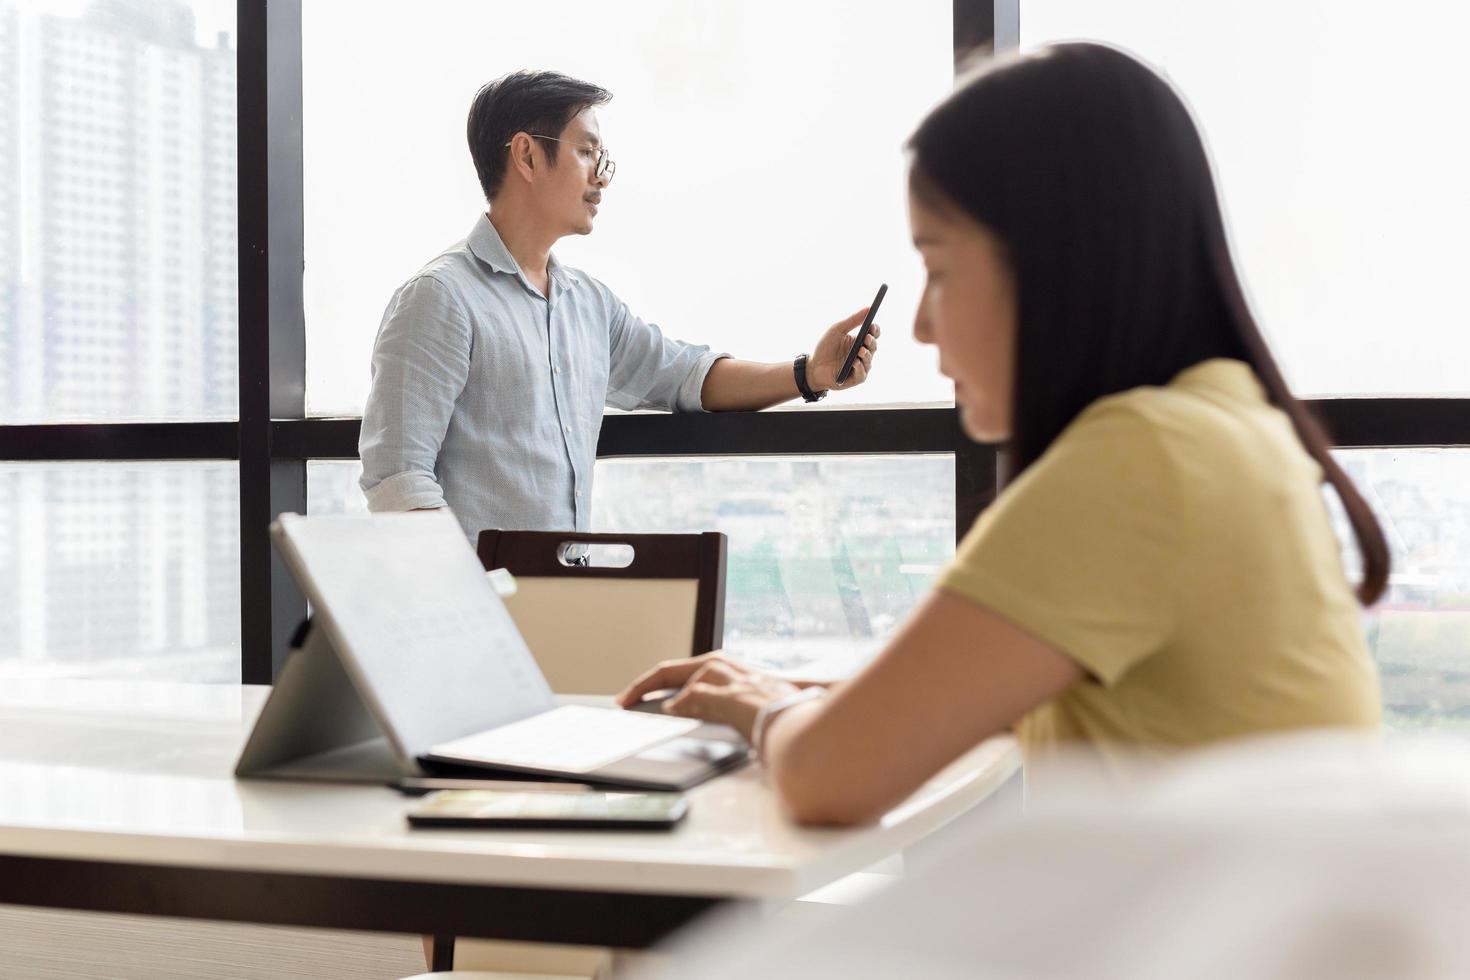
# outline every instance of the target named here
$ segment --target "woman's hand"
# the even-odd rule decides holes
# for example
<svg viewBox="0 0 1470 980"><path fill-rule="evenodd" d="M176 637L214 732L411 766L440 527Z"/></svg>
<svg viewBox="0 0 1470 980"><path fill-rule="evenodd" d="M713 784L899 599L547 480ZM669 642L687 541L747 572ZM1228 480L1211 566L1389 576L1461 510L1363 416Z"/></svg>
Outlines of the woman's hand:
<svg viewBox="0 0 1470 980"><path fill-rule="evenodd" d="M662 705L664 713L730 725L749 741L756 716L763 705L798 691L798 685L729 661L714 653L694 658L664 662L641 676L617 696L618 705L627 708L648 693L669 688L678 688L680 692Z"/></svg>

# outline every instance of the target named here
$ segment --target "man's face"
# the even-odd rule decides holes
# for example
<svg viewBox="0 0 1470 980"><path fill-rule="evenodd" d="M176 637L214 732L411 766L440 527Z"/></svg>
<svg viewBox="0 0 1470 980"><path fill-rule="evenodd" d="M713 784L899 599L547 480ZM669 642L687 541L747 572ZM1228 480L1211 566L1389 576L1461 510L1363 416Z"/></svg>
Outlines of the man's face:
<svg viewBox="0 0 1470 980"><path fill-rule="evenodd" d="M596 176L596 166L601 146L600 129L593 109L588 108L572 118L560 134L558 143L542 140L535 141L548 156L554 146L556 153L556 165L547 169L536 190L537 199L548 222L557 227L561 235L590 233L607 180Z"/></svg>

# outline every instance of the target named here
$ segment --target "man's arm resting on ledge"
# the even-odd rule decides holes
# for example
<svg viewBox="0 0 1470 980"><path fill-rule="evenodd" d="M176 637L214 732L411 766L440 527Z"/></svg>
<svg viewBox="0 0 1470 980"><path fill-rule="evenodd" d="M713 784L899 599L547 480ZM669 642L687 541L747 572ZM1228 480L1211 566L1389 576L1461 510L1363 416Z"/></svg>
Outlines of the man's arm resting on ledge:
<svg viewBox="0 0 1470 980"><path fill-rule="evenodd" d="M714 363L707 374L701 390L701 402L705 411L753 411L773 406L799 396L791 363L771 364L723 358Z"/></svg>

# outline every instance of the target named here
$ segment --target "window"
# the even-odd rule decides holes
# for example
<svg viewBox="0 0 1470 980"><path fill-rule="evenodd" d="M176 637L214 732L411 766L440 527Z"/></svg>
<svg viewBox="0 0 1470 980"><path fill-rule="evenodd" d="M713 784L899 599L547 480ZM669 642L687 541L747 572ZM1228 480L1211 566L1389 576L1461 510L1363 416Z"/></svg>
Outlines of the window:
<svg viewBox="0 0 1470 980"><path fill-rule="evenodd" d="M1470 7L1438 0L1409 0L1393 5L1388 21L1359 5L1265 2L1184 4L1162 0L1021 0L1020 23L1023 49L1054 39L1089 38L1119 44L1164 70L1186 96L1205 134L1214 162L1238 261L1261 321L1298 395L1470 394L1470 318L1460 292L1467 254L1461 230L1470 222L1470 129L1459 123L1470 75L1460 44L1470 30Z"/></svg>
<svg viewBox="0 0 1470 980"><path fill-rule="evenodd" d="M948 93L952 83L952 2L915 0L899 7L836 2L695 3L661 0L617 6L583 0L556 0L527 7L438 0L394 11L303 5L303 61L308 409L310 415L358 415L366 397L373 337L392 291L434 255L466 234L485 206L465 143L465 117L478 86L512 69L553 68L606 86L616 98L598 112L604 138L619 165L594 234L557 245L559 258L602 279L638 313L674 336L759 360L790 360L833 322L868 303L881 280L891 284L879 320L886 330L883 353L872 382L833 403L951 401L952 390L937 373L935 356L908 336L922 273L908 241L902 143L928 107ZM362 51L392 52L393 72L365 70Z"/></svg>
<svg viewBox="0 0 1470 980"><path fill-rule="evenodd" d="M599 460L593 514L593 530L614 532L621 529L663 532L724 531L730 539L727 578L726 646L743 659L809 676L845 674L877 650L927 592L955 552L954 457L937 455Z"/></svg>
<svg viewBox="0 0 1470 980"><path fill-rule="evenodd" d="M1394 559L1388 595L1366 618L1369 643L1380 672L1386 723L1395 728L1470 728L1470 451L1433 449L1339 450L1338 457L1380 517ZM1355 556L1349 546L1349 566L1356 568Z"/></svg>
<svg viewBox="0 0 1470 980"><path fill-rule="evenodd" d="M236 411L235 53L230 40L235 18L234 3L127 0L105 4L29 1L0 4L0 61L15 93L0 100L0 423L230 418Z"/></svg>
<svg viewBox="0 0 1470 980"><path fill-rule="evenodd" d="M355 461L303 462L302 456L352 454L351 422L271 423L263 401L240 422L150 427L132 421L234 418L236 292L255 300L282 285L254 268L236 290L236 212L288 225L291 184L246 151L254 179L235 189L235 129L291 147L302 113L266 113L267 94L289 107L295 64L267 58L265 26L279 27L262 0L241 3L241 57L260 84L235 107L233 0L0 0L0 450L32 459L60 433L60 458L160 453L176 463L0 463L0 677L89 674L239 680L242 597L263 637L244 645L245 677L265 681L296 616L265 611L296 601L262 534L239 537L242 479L251 523L301 506L291 467L305 467L312 513L362 511ZM653 0L623 8L558 0L517 26L490 4L436 0L412 8L303 4L309 399L314 416L360 410L373 334L391 290L435 252L464 234L482 204L461 135L471 92L486 79L524 64L556 67L606 84L617 94L601 121L621 168L595 236L564 243L563 256L609 282L643 314L678 334L753 357L786 358L807 343L794 326L818 328L889 281L884 362L869 387L823 404L949 400L929 353L906 340L919 272L903 227L901 142L926 108L950 89L950 12L991 5L923 0L902 10L821 3L690 4ZM1169 71L1194 101L1218 162L1241 263L1269 331L1301 393L1465 393L1466 326L1450 287L1464 255L1451 231L1466 220L1465 143L1450 126L1465 70L1448 47L1469 26L1454 6L1411 0L1393 19L1415 25L1413 53L1383 46L1376 22L1354 22L1327 4L1177 9L1146 0L1025 0L1023 41L1086 34L1127 44ZM957 481L971 510L984 495L980 464L955 468L944 418L852 449L867 456L616 458L599 463L595 526L725 530L732 538L731 642L803 671L839 647L861 650L880 642L952 552ZM1455 725L1470 716L1463 569L1469 566L1465 450L1346 450L1342 456L1388 527L1397 562L1389 599L1366 619L1391 725ZM1470 443L1455 400L1350 402L1335 433L1348 442ZM671 450L631 425L619 436L654 456L710 438L714 452L748 453L764 415L733 420L695 417ZM788 419L799 452L832 452L833 416L801 410ZM181 191L168 196L115 162L141 146ZM434 60L387 78L361 69L362 49ZM70 427L20 429L11 422L118 421L93 443ZM720 121L719 141L690 140L699 112ZM131 115L116 112L115 93L126 83L138 94ZM261 316L250 338L298 329ZM299 269L301 255L272 239L271 257ZM679 495L650 499L646 487L666 483ZM67 167L40 170L43 147ZM301 392L277 377L280 402ZM767 242L759 255L730 243Z"/></svg>
<svg viewBox="0 0 1470 980"><path fill-rule="evenodd" d="M347 461L310 461L307 465L307 494L309 514L314 515L368 514L366 499L357 485L363 469L359 460Z"/></svg>
<svg viewBox="0 0 1470 980"><path fill-rule="evenodd" d="M7 677L99 677L236 683L240 680L239 523L237 466L226 462L129 463L0 463L0 681Z"/></svg>

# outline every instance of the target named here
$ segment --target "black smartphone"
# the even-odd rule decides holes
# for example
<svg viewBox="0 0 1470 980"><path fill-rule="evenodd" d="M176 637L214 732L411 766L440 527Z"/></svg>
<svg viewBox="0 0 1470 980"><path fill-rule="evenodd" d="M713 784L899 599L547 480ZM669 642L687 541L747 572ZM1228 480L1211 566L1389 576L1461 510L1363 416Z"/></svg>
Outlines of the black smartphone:
<svg viewBox="0 0 1470 980"><path fill-rule="evenodd" d="M591 791L590 785L573 781L542 781L511 779L493 779L430 777L401 777L388 785L407 796L423 796L429 793L442 790L466 790L477 791L498 790L510 792L549 791L556 792Z"/></svg>
<svg viewBox="0 0 1470 980"><path fill-rule="evenodd" d="M858 356L870 332L875 317L888 288L886 284L881 284L864 320L836 378L838 384L845 383L851 373Z"/></svg>
<svg viewBox="0 0 1470 980"><path fill-rule="evenodd" d="M688 809L687 799L677 793L609 792L518 792L494 790L445 790L431 796L406 815L413 827L478 828L531 828L576 830L607 829L670 830L683 819Z"/></svg>

